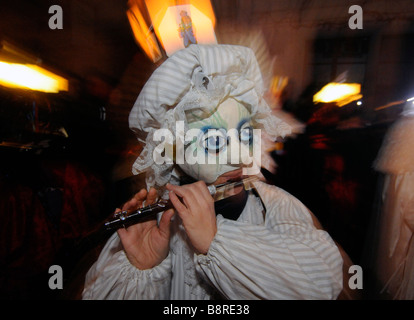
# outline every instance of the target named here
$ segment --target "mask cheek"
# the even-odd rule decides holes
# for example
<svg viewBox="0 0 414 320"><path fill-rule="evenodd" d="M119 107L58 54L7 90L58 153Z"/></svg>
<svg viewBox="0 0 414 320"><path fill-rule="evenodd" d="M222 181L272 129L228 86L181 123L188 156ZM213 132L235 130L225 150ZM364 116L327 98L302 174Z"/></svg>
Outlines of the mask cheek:
<svg viewBox="0 0 414 320"><path fill-rule="evenodd" d="M194 163L196 164L183 163L185 164L180 164L179 167L188 175L193 178L197 180L202 180L206 182L207 184L210 183L214 182L217 178L218 177L217 172L217 166L213 165L203 164Z"/></svg>
<svg viewBox="0 0 414 320"><path fill-rule="evenodd" d="M202 180L208 184L214 182L222 174L226 172L234 170L234 167L227 165L227 159L225 153L221 153L217 155L208 153L204 149L196 147L196 144L192 144L185 150L184 159L183 163L176 163L187 175L197 180Z"/></svg>
<svg viewBox="0 0 414 320"><path fill-rule="evenodd" d="M179 165L179 166L186 174L197 180L201 180L208 184L215 182L218 178L220 176L225 173L235 170L236 168L232 166L227 165L213 164L190 164L187 163Z"/></svg>

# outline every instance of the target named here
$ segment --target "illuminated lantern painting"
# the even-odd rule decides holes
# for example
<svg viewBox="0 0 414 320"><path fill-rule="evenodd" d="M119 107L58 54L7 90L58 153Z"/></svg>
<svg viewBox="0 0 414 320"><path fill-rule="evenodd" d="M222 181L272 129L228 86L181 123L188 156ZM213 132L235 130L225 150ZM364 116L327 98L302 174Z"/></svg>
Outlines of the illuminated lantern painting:
<svg viewBox="0 0 414 320"><path fill-rule="evenodd" d="M127 13L136 39L147 54L156 62L157 56L152 53L161 51L158 47L157 42L153 40L149 41L153 30L159 42L162 46L167 56L171 56L173 53L194 43L203 44L217 44L214 28L215 24L215 16L211 4L209 0L187 1L167 1L149 0L145 1L131 0L129 3L130 8ZM139 18L133 19L132 15ZM148 16L146 20L143 17Z"/></svg>
<svg viewBox="0 0 414 320"><path fill-rule="evenodd" d="M202 12L192 5L183 5L177 6L169 7L158 27L159 38L168 56L172 54L176 51L184 48L194 42L202 44L217 43L212 22L211 19Z"/></svg>

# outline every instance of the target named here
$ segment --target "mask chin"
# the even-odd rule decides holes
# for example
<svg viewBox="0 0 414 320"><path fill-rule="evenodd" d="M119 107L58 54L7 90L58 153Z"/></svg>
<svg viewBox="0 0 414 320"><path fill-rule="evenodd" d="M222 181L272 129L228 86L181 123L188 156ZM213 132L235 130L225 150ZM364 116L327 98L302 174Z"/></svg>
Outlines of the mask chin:
<svg viewBox="0 0 414 320"><path fill-rule="evenodd" d="M226 165L222 165L216 166L218 165L200 164L182 164L178 166L189 176L194 179L198 181L203 180L206 184L210 184L216 181L222 174L238 169L240 167Z"/></svg>

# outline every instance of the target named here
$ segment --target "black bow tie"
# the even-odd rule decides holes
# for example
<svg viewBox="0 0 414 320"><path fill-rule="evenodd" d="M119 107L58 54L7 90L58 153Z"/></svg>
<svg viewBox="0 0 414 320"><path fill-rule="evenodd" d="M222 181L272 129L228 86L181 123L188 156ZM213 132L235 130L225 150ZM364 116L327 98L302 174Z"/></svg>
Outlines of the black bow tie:
<svg viewBox="0 0 414 320"><path fill-rule="evenodd" d="M225 199L220 200L214 203L216 215L221 214L225 218L233 220L237 220L242 212L246 204L248 196L248 191L243 190L237 194L232 196Z"/></svg>

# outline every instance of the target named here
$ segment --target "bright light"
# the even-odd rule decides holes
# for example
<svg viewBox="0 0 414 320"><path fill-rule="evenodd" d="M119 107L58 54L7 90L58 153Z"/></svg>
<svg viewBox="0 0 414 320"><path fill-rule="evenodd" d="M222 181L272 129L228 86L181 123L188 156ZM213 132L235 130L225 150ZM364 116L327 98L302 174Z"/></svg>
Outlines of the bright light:
<svg viewBox="0 0 414 320"><path fill-rule="evenodd" d="M362 104L361 100L360 102L359 100L356 104L359 106L363 105Z"/></svg>
<svg viewBox="0 0 414 320"><path fill-rule="evenodd" d="M216 44L217 42L214 31L214 27L210 18L202 12L192 5L178 5L180 6L169 7L159 25L154 27L159 32L159 37L168 56L171 56L174 52L184 48L183 40L180 36L179 28L180 18L180 11L186 11L190 13L193 24L195 37L198 44Z"/></svg>
<svg viewBox="0 0 414 320"><path fill-rule="evenodd" d="M407 102L412 101L414 100L414 97L410 97L412 98L407 99Z"/></svg>
<svg viewBox="0 0 414 320"><path fill-rule="evenodd" d="M144 51L148 57L150 57L155 63L162 58L162 54L155 37L154 33L150 29L137 5L131 5L130 9L127 11L127 15L132 31L134 35L135 39Z"/></svg>
<svg viewBox="0 0 414 320"><path fill-rule="evenodd" d="M38 91L56 93L60 91L68 91L68 82L67 80L48 71L40 67L33 65L28 65L0 62L0 84L7 87L28 89Z"/></svg>
<svg viewBox="0 0 414 320"><path fill-rule="evenodd" d="M375 111L377 111L388 108L394 106L398 106L405 103L407 101L403 100L399 100L401 101L396 101L388 103L382 106L375 108Z"/></svg>
<svg viewBox="0 0 414 320"><path fill-rule="evenodd" d="M363 97L360 93L361 85L356 83L329 83L320 90L319 92L314 95L313 100L315 104L319 102L324 103L328 103L335 102L338 106L342 106L356 100L357 100Z"/></svg>
<svg viewBox="0 0 414 320"><path fill-rule="evenodd" d="M174 52L184 48L190 43L209 44L217 44L214 28L215 26L215 15L210 0L186 0L182 1L170 0L129 0L127 14L134 36L136 40L150 58L155 62L162 58L161 49L158 45L157 38L167 55L171 56Z"/></svg>

